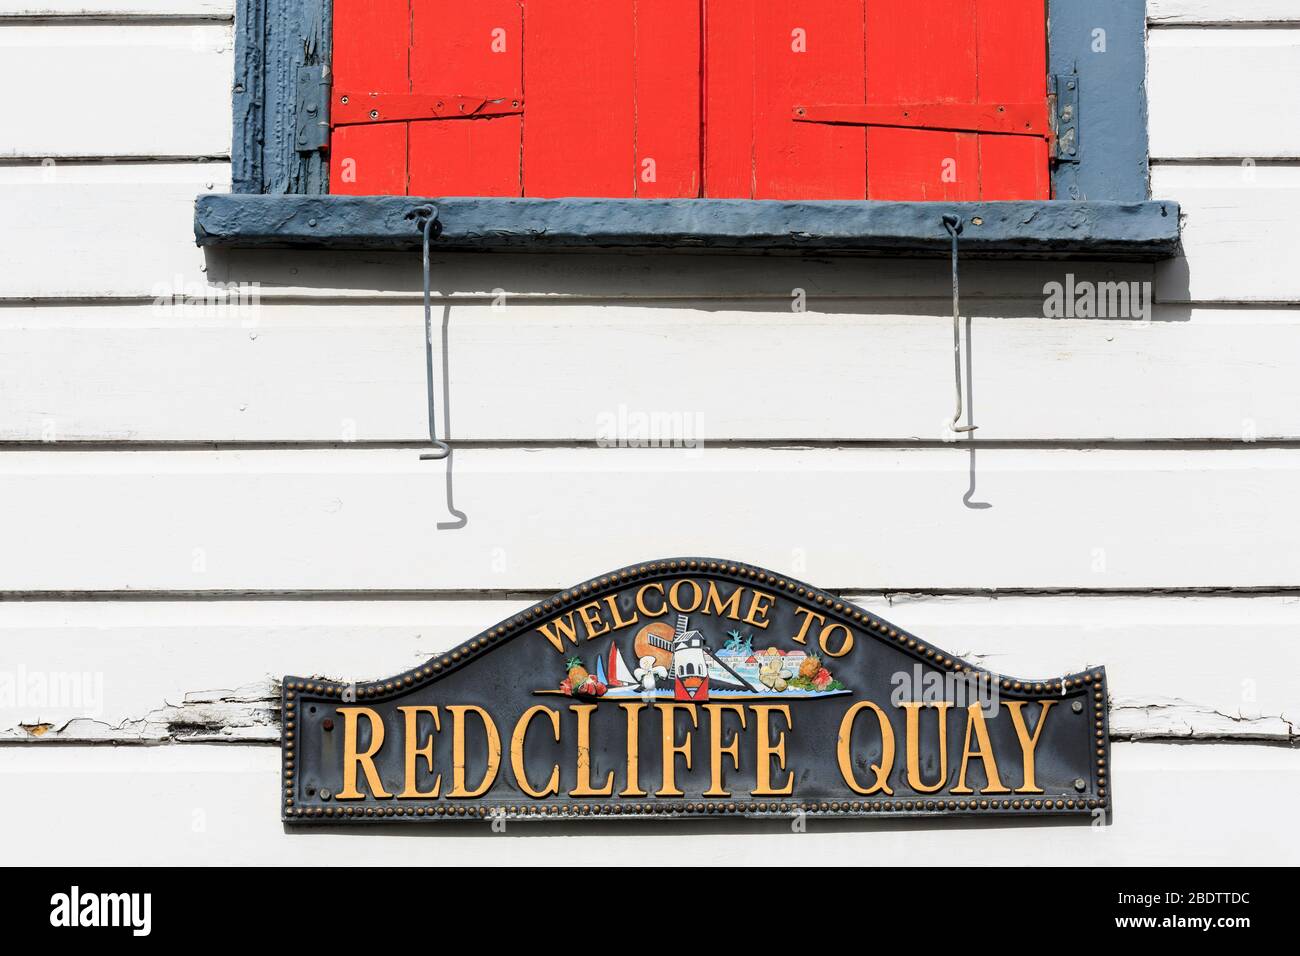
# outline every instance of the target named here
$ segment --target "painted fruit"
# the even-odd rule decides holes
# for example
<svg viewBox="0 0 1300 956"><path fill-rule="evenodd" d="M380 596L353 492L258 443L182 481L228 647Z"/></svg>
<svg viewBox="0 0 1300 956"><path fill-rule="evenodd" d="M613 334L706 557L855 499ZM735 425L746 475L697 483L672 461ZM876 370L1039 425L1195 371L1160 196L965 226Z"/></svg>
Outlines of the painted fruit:
<svg viewBox="0 0 1300 956"><path fill-rule="evenodd" d="M572 687L577 688L581 688L590 678L591 676L578 657L569 658L566 663L568 678Z"/></svg>

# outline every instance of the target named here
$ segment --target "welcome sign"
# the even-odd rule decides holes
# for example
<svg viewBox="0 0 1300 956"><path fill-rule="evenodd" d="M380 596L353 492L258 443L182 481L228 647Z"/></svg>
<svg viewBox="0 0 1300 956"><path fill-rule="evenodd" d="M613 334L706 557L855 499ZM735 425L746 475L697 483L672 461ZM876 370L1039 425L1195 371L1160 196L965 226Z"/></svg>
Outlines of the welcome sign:
<svg viewBox="0 0 1300 956"><path fill-rule="evenodd" d="M1103 667L1063 677L1027 679L984 671L831 594L761 568L716 559L684 558L635 565L579 584L489 628L448 653L391 679L354 683L290 676L283 681L283 819L290 823L413 822L482 819L542 819L810 815L847 816L1046 815L1083 814L1104 819L1110 805L1106 678Z"/></svg>

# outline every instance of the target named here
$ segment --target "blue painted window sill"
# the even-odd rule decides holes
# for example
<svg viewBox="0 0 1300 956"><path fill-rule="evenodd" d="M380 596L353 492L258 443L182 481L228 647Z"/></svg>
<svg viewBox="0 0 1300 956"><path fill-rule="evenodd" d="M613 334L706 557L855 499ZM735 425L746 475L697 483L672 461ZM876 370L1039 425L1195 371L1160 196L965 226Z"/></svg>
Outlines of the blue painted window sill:
<svg viewBox="0 0 1300 956"><path fill-rule="evenodd" d="M439 223L437 247L460 249L703 249L736 252L796 251L931 254L947 251L949 240L940 217L953 212L963 219L962 254L995 257L1082 257L1153 260L1174 256L1179 241L1179 207L1176 202L1042 201L945 203L817 201L444 198L223 194L197 198L194 229L198 245L351 249L418 249L421 236L412 212L422 204L435 206Z"/></svg>

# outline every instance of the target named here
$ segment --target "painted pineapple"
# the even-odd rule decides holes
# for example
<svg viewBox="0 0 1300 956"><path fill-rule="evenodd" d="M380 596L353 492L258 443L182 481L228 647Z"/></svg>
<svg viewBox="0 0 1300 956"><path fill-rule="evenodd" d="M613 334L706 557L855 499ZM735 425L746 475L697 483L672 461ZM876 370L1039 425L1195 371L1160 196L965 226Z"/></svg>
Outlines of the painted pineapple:
<svg viewBox="0 0 1300 956"><path fill-rule="evenodd" d="M581 688L589 680L591 676L589 672L583 665L581 660L577 657L571 657L566 661L567 675L571 685L575 689Z"/></svg>
<svg viewBox="0 0 1300 956"><path fill-rule="evenodd" d="M569 686L569 693L597 697L603 696L607 691L607 686L592 677L590 673L583 665L580 659L575 656L566 660L567 674L566 682Z"/></svg>
<svg viewBox="0 0 1300 956"><path fill-rule="evenodd" d="M822 667L822 660L816 655L807 655L801 663L799 669L799 677L810 680L816 676Z"/></svg>

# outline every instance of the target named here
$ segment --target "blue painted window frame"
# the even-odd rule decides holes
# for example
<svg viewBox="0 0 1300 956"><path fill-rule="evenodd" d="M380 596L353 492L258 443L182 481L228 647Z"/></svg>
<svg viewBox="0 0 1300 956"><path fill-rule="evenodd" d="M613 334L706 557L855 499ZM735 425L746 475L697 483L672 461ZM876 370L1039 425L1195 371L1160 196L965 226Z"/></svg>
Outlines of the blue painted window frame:
<svg viewBox="0 0 1300 956"><path fill-rule="evenodd" d="M409 248L420 242L412 210L427 203L437 210L440 246L472 248L672 247L756 251L779 250L938 253L948 248L941 215L956 212L966 225L961 239L967 251L997 256L1080 256L1157 259L1177 253L1179 205L1149 198L1146 81L1146 0L1048 0L1049 72L1078 82L1077 161L1056 163L1052 175L1055 200L1013 202L953 202L558 199L355 197L328 195L328 164L320 151L298 152L295 110L300 67L328 65L332 0L237 0L231 194L201 196L196 203L195 234L201 245Z"/></svg>

